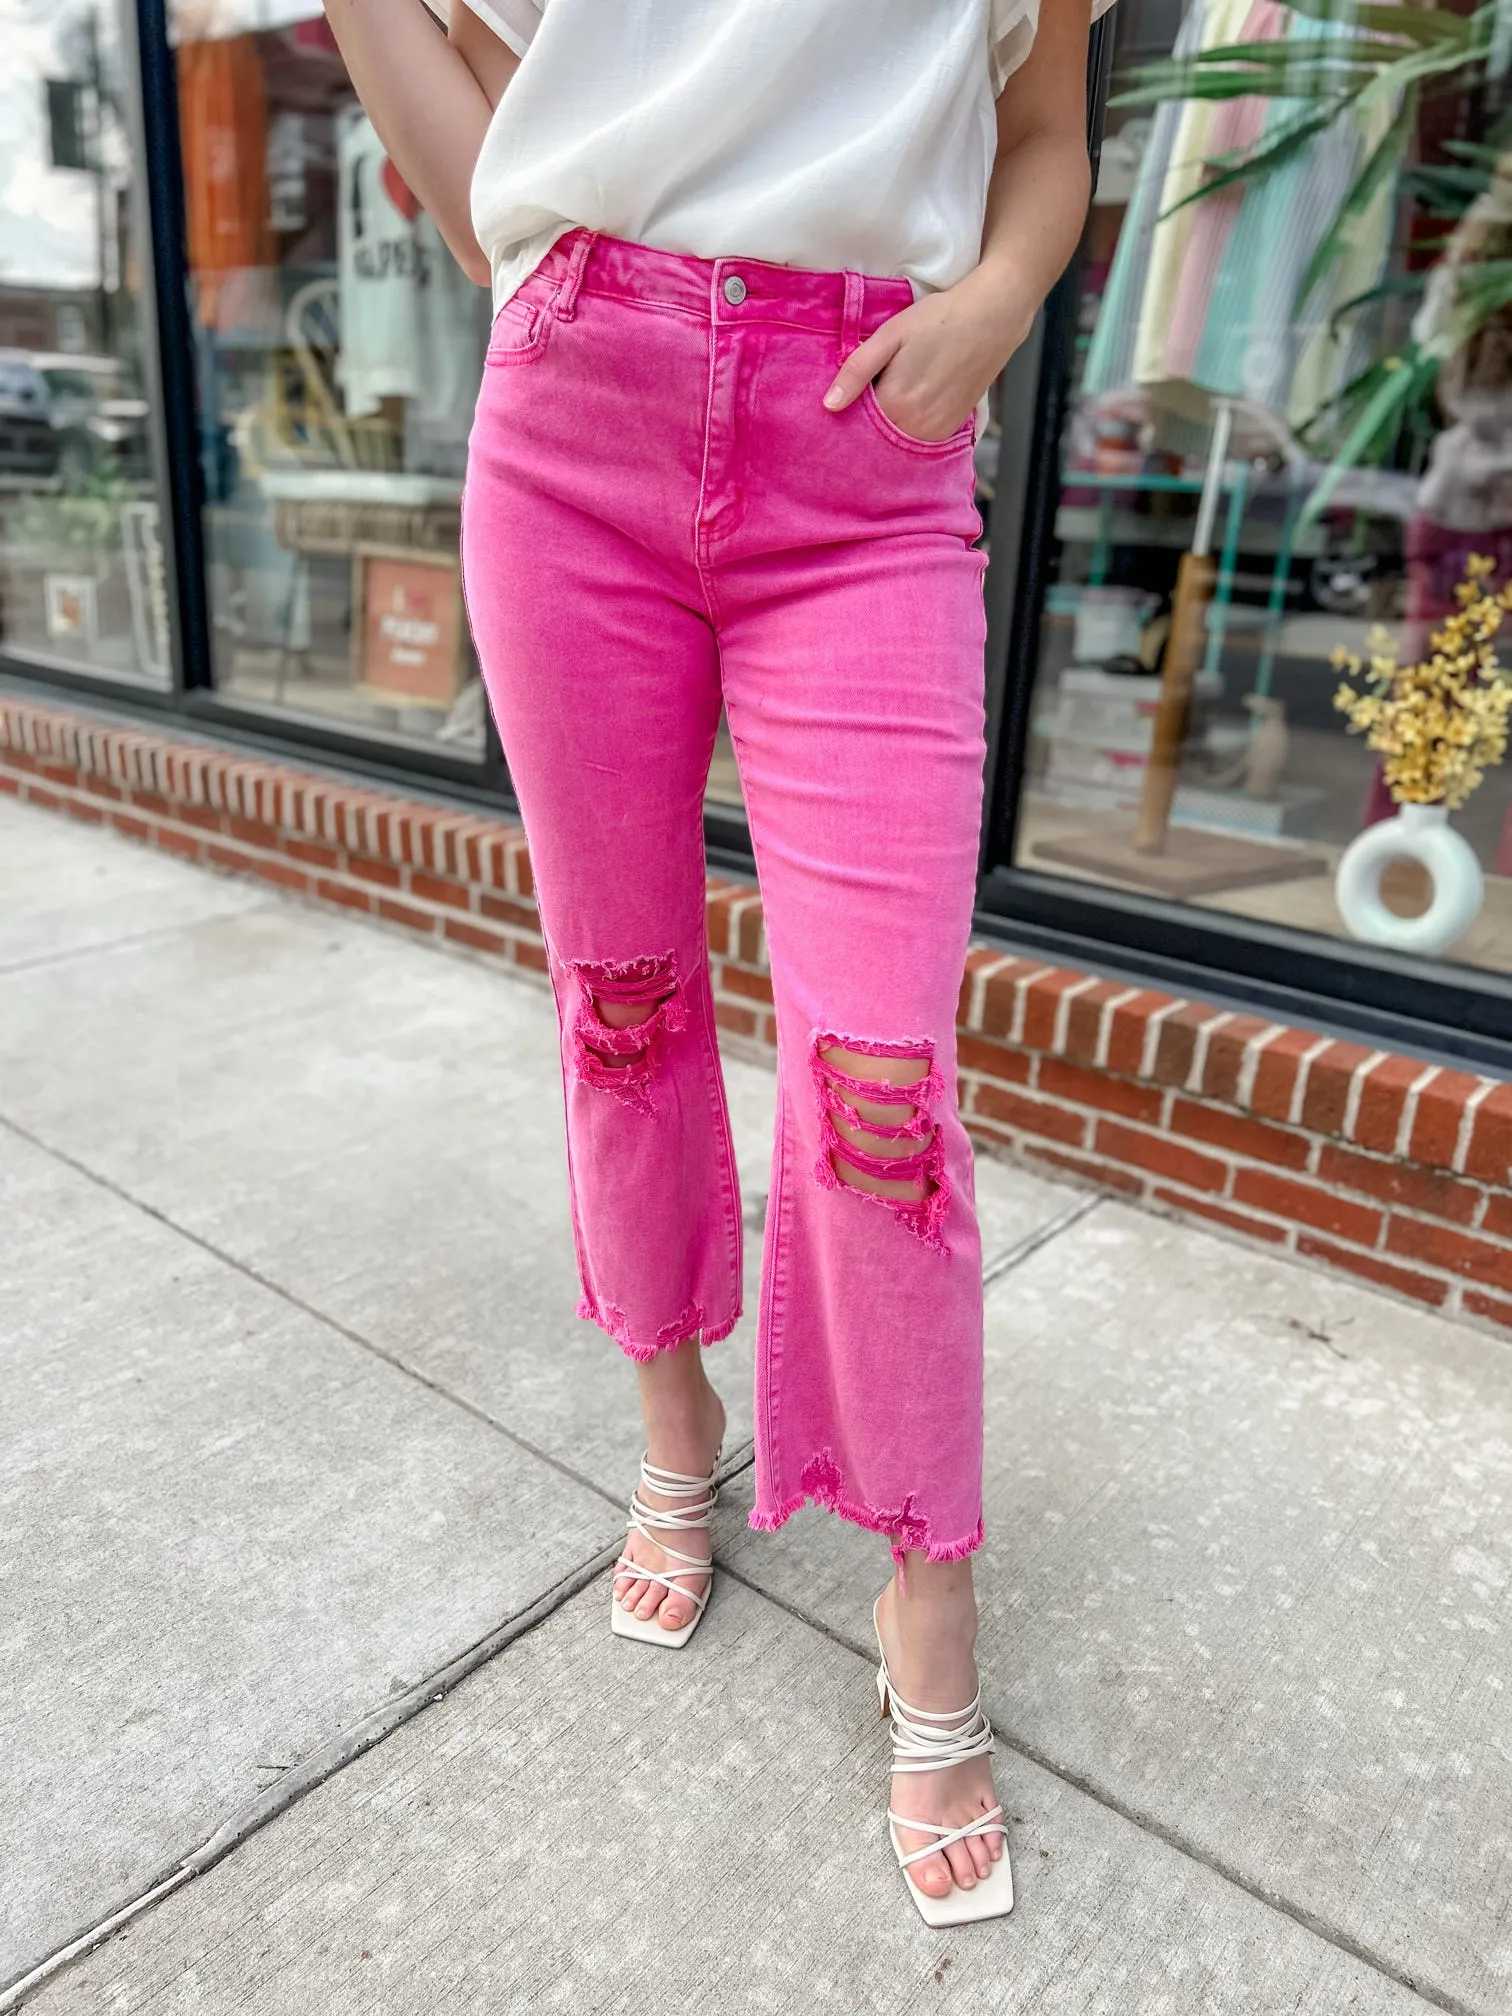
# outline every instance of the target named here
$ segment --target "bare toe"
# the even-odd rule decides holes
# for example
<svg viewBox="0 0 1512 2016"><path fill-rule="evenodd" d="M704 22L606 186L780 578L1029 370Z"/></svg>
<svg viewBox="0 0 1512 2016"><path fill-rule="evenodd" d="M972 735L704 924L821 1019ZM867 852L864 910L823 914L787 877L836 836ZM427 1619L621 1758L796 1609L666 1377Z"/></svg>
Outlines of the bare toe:
<svg viewBox="0 0 1512 2016"><path fill-rule="evenodd" d="M967 1843L957 1841L943 1851L955 1883L964 1890L975 1888L976 1874Z"/></svg>
<svg viewBox="0 0 1512 2016"><path fill-rule="evenodd" d="M676 1630L690 1622L697 1612L697 1593L678 1587L669 1592L667 1599L662 1605L659 1620L667 1630Z"/></svg>
<svg viewBox="0 0 1512 2016"><path fill-rule="evenodd" d="M912 1866L909 1873L919 1889L926 1894L935 1897L944 1897L952 1886L952 1877L943 1855L933 1855Z"/></svg>

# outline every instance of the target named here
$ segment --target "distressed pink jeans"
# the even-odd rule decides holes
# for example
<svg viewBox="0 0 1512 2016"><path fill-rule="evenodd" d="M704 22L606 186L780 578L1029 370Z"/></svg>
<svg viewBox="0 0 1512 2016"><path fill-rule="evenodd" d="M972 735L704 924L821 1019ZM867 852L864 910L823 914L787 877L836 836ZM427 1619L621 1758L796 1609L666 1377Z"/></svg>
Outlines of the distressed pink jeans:
<svg viewBox="0 0 1512 2016"><path fill-rule="evenodd" d="M573 1220L585 1315L639 1361L689 1338L722 1339L741 1313L742 1221L716 1040L705 931L702 802L722 701L736 752L761 888L779 1039L779 1104L765 1237L756 1394L756 1527L776 1528L807 1498L941 1560L981 1543L982 1290L969 1141L956 1114L954 1026L974 891L983 765L983 613L970 425L942 445L911 440L869 394L839 415L821 405L840 358L910 300L907 283L728 259L707 262L574 231L497 316L472 437L462 539L469 615L527 833L560 1018ZM897 1083L852 1077L826 1053L899 1061ZM655 1010L634 1027L615 1027L612 1003ZM884 1195L853 1187L857 1171L885 1182Z"/></svg>

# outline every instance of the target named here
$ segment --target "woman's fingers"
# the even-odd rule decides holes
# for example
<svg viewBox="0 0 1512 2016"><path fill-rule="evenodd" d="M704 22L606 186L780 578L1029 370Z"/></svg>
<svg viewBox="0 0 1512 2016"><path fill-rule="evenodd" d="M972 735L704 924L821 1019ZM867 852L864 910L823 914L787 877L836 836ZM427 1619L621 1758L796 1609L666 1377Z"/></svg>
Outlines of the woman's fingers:
<svg viewBox="0 0 1512 2016"><path fill-rule="evenodd" d="M846 358L822 402L830 411L840 411L850 405L893 358L901 346L902 337L896 326L896 318L862 343Z"/></svg>

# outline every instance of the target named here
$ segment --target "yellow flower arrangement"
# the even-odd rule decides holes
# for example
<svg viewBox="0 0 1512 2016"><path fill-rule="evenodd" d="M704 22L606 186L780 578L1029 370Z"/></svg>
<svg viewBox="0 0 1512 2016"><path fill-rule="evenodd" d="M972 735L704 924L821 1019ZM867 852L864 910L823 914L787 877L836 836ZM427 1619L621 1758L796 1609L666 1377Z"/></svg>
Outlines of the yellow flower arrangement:
<svg viewBox="0 0 1512 2016"><path fill-rule="evenodd" d="M1472 556L1456 592L1459 608L1430 639L1430 656L1419 664L1400 666L1388 633L1378 627L1370 632L1368 661L1339 646L1331 661L1351 679L1364 679L1366 691L1344 683L1336 693L1335 704L1383 761L1383 778L1396 803L1441 804L1450 811L1459 808L1506 751L1512 707L1512 680L1498 659L1492 642L1512 601L1512 584L1492 593L1484 585L1496 562L1484 556Z"/></svg>

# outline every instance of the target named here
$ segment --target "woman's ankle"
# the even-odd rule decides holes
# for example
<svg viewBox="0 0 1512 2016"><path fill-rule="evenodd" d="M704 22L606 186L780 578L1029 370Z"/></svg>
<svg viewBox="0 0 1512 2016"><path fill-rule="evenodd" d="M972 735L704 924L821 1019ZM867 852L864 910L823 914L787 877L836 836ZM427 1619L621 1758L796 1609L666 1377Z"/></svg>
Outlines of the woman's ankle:
<svg viewBox="0 0 1512 2016"><path fill-rule="evenodd" d="M973 1571L971 1558L932 1562L923 1551L907 1550L894 1577L894 1589L900 1603L921 1610L928 1607L975 1610Z"/></svg>
<svg viewBox="0 0 1512 2016"><path fill-rule="evenodd" d="M639 1368L640 1397L649 1460L655 1465L687 1475L706 1473L723 1438L724 1409L702 1366L701 1345L693 1338Z"/></svg>
<svg viewBox="0 0 1512 2016"><path fill-rule="evenodd" d="M905 1556L902 1571L894 1576L884 1610L900 1640L912 1647L924 1642L958 1659L974 1652L978 1616L970 1561L930 1562L922 1552L910 1551Z"/></svg>

